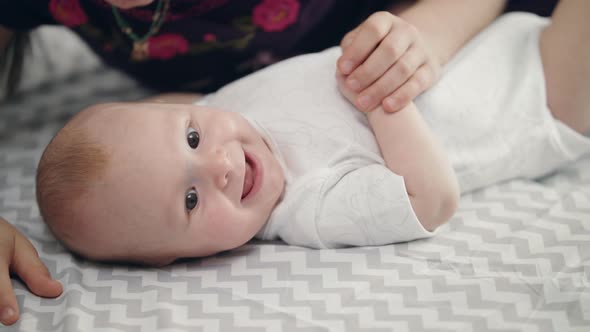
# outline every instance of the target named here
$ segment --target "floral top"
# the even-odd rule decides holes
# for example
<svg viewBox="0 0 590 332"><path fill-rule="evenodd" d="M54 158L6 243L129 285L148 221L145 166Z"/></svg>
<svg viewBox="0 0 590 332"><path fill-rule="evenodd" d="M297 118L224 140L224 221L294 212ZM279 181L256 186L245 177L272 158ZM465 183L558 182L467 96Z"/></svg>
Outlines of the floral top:
<svg viewBox="0 0 590 332"><path fill-rule="evenodd" d="M29 29L44 24L62 24L72 29L107 63L125 72L151 87L160 90L211 91L230 81L284 58L303 53L317 51L337 44L344 34L352 29L370 13L383 8L391 1L377 0L156 0L149 6L118 11L119 19L109 4L102 0L20 0L0 2L0 25L15 29ZM148 33L158 15L154 14L165 14L161 24L154 34ZM144 42L136 43L129 35L130 29L138 36L148 36ZM165 12L158 11L158 1L169 1Z"/></svg>

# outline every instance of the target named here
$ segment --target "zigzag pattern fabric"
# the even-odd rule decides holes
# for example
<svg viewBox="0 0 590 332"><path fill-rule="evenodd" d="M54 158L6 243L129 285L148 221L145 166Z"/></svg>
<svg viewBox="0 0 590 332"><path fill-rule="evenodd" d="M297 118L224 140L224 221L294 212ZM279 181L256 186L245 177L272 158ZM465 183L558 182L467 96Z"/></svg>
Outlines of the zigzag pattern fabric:
<svg viewBox="0 0 590 332"><path fill-rule="evenodd" d="M208 258L186 260L168 267L156 269L96 264L74 257L58 244L41 221L35 202L34 189L35 166L44 146L67 118L86 105L106 100L132 100L149 94L115 72L99 68L70 78L58 84L45 85L20 95L0 107L0 215L11 221L31 239L53 275L65 285L64 295L56 299L44 299L31 295L20 281L13 281L22 314L19 323L2 331L394 331L530 331L590 331L590 156L539 181L510 181L464 196L458 213L435 238L387 246L318 251L272 243L253 242L236 250Z"/></svg>

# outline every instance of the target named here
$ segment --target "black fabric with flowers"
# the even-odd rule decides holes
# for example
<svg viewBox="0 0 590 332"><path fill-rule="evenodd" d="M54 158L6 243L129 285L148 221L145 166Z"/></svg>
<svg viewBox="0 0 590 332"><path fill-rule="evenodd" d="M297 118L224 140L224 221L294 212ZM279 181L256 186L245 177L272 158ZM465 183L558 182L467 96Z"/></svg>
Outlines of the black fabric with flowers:
<svg viewBox="0 0 590 332"><path fill-rule="evenodd" d="M320 50L338 43L344 33L350 30L370 13L383 8L388 1L380 0L239 0L156 0L149 6L125 10L113 11L112 7L103 0L21 0L1 2L0 7L0 25L15 29L28 29L44 24L61 24L69 27L83 38L95 52L101 56L105 62L129 74L149 86L158 90L211 91L228 82L281 59L302 53ZM148 33L160 15L165 15L156 33ZM131 31L137 39L148 36L144 41L138 42L129 36Z"/></svg>
<svg viewBox="0 0 590 332"><path fill-rule="evenodd" d="M297 54L321 50L337 44L343 35L352 29L372 12L385 8L392 0L187 0L156 0L149 6L134 9L114 11L104 0L0 0L0 25L15 29L29 29L44 24L63 24L79 34L105 62L129 74L150 87L165 91L211 91L230 81L277 61ZM545 1L541 7L533 0L511 0L508 9L530 9L548 15L556 0ZM139 42L130 36L130 32L138 38L146 37Z"/></svg>

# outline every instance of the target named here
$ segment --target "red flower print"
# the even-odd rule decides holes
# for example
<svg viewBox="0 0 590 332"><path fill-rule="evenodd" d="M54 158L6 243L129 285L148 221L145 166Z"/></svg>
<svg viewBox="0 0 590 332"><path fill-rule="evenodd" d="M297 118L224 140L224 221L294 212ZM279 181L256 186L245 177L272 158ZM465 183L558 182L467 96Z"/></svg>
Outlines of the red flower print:
<svg viewBox="0 0 590 332"><path fill-rule="evenodd" d="M204 33L203 40L206 42L212 42L217 40L216 35L212 33L206 33L205 35Z"/></svg>
<svg viewBox="0 0 590 332"><path fill-rule="evenodd" d="M78 0L51 0L49 3L49 9L52 15L55 19L57 21L68 27L75 27L83 24L87 22L87 17L85 13L81 7Z"/></svg>
<svg viewBox="0 0 590 332"><path fill-rule="evenodd" d="M185 38L180 35L174 34L162 34L155 37L148 39L148 53L150 58L165 60L172 58L178 54L183 54L188 52L189 44Z"/></svg>
<svg viewBox="0 0 590 332"><path fill-rule="evenodd" d="M298 16L300 5L298 0L264 0L254 8L253 19L254 24L262 28L264 31L269 32L282 31L295 22L296 22Z"/></svg>

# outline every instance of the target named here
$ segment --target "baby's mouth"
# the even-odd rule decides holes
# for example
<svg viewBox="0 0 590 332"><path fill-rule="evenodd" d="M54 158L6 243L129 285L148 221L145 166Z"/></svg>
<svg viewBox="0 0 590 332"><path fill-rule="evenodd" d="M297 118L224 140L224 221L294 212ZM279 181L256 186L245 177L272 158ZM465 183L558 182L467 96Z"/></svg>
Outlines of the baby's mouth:
<svg viewBox="0 0 590 332"><path fill-rule="evenodd" d="M248 195L251 191L254 185L254 181L256 173L255 172L255 167L252 160L246 152L245 155L245 170L243 188L241 199L243 199L248 196Z"/></svg>

